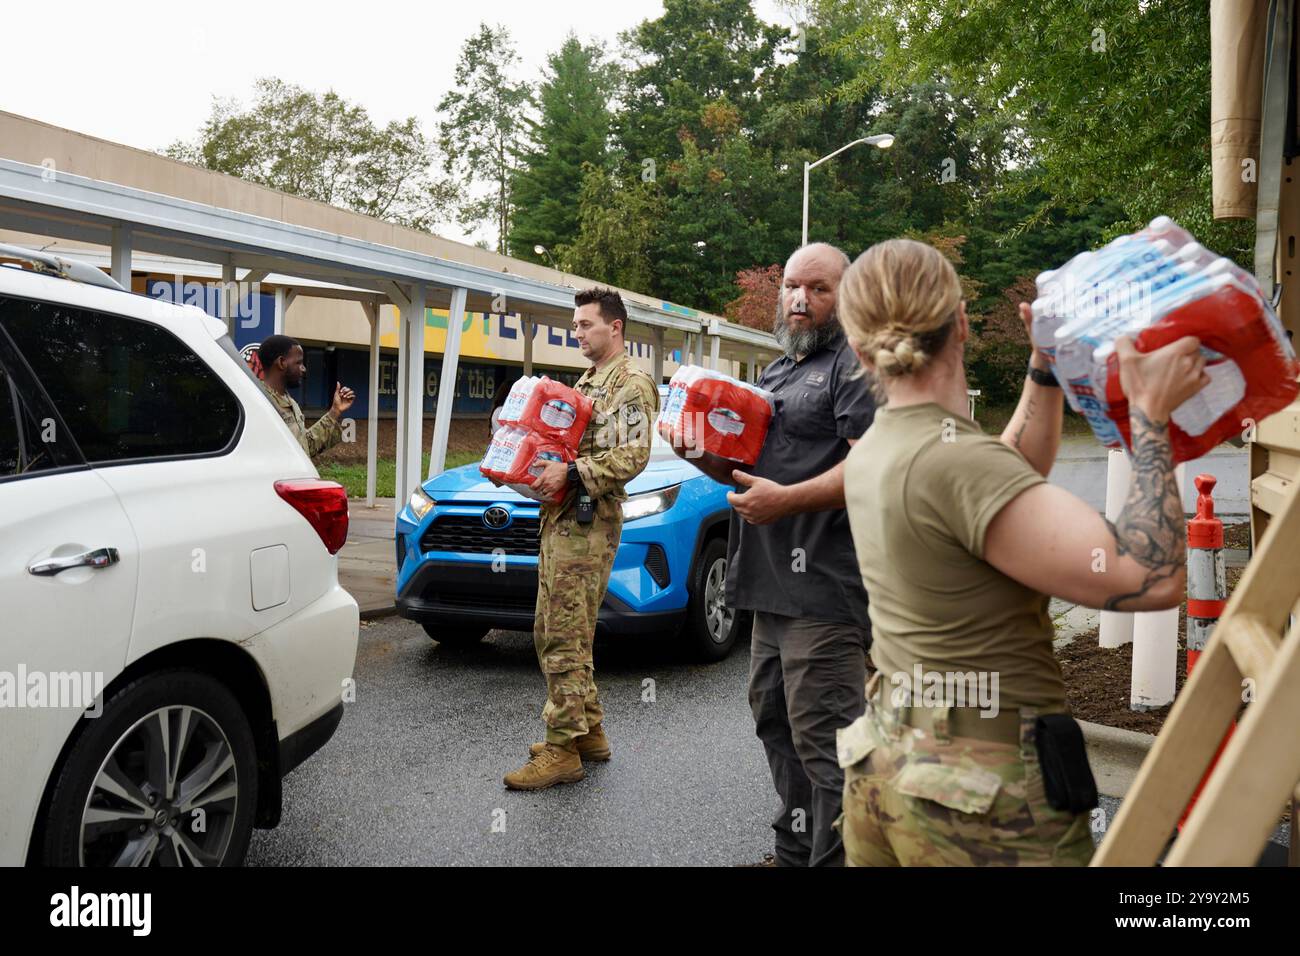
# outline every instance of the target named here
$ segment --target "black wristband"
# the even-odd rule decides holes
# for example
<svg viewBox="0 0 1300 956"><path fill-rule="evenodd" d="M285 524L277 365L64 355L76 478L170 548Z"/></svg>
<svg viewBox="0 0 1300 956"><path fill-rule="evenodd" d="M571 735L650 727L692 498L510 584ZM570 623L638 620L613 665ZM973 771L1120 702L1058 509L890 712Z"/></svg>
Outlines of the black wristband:
<svg viewBox="0 0 1300 956"><path fill-rule="evenodd" d="M580 475L576 463L569 463L567 471L567 483L570 485L577 485L580 481Z"/></svg>
<svg viewBox="0 0 1300 956"><path fill-rule="evenodd" d="M1028 370L1028 378L1039 386L1060 388L1060 383L1051 371L1045 371L1035 368L1031 365Z"/></svg>

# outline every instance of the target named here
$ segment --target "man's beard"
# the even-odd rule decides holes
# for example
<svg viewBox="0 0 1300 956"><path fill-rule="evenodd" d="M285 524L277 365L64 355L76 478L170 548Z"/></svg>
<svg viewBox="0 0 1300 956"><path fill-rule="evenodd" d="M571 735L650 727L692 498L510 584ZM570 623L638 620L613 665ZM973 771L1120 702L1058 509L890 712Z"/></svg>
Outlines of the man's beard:
<svg viewBox="0 0 1300 956"><path fill-rule="evenodd" d="M837 312L833 311L827 320L819 325L791 330L785 314L779 314L774 324L773 333L779 345L790 358L810 355L831 343L839 333L840 329Z"/></svg>

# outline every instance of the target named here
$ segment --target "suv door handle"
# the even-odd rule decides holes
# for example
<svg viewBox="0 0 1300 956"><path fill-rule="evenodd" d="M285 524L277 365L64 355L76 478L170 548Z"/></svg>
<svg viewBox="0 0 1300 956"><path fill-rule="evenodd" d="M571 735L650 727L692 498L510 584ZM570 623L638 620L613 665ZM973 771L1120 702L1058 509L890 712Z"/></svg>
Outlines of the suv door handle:
<svg viewBox="0 0 1300 956"><path fill-rule="evenodd" d="M102 569L121 561L117 548L99 548L73 556L49 559L31 564L28 568L29 573L39 576L51 576L67 570L79 567L89 567L93 569Z"/></svg>

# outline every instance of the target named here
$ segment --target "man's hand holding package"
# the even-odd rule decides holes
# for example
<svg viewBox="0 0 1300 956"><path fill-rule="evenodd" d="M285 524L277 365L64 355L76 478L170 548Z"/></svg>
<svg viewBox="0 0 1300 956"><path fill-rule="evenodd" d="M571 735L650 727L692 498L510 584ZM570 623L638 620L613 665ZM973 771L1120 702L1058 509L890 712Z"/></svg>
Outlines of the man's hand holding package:
<svg viewBox="0 0 1300 956"><path fill-rule="evenodd" d="M542 473L531 487L545 499L553 498L563 491L567 483L568 464L558 461L551 461L545 465Z"/></svg>
<svg viewBox="0 0 1300 956"><path fill-rule="evenodd" d="M757 525L768 524L788 514L787 504L788 486L735 469L730 475L737 486L745 489L743 493L733 491L727 494L728 502L736 513L748 523Z"/></svg>

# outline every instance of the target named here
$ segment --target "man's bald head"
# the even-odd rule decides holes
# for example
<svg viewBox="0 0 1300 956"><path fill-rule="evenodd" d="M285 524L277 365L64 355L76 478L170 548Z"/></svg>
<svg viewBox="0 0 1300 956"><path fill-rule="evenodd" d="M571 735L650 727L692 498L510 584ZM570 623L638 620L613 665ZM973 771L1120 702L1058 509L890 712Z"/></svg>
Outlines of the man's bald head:
<svg viewBox="0 0 1300 956"><path fill-rule="evenodd" d="M792 266L815 262L830 270L837 270L842 275L843 271L847 269L851 263L850 257L836 246L822 242L814 242L801 246L793 252L787 261L784 271L789 272Z"/></svg>
<svg viewBox="0 0 1300 956"><path fill-rule="evenodd" d="M785 264L774 332L787 354L796 357L810 354L829 342L840 331L836 307L839 281L851 262L843 251L827 243L811 243L797 249Z"/></svg>

